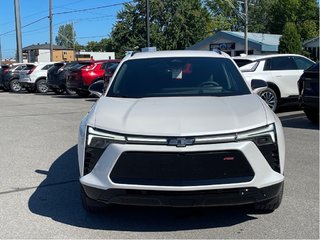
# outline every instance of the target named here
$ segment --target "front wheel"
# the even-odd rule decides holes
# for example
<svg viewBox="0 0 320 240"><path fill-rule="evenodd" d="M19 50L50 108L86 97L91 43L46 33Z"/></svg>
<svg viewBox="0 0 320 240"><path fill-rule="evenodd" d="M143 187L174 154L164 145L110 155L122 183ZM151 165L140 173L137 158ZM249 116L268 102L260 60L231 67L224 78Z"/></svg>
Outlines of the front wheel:
<svg viewBox="0 0 320 240"><path fill-rule="evenodd" d="M45 79L40 79L42 80L39 80L36 84L37 91L40 93L44 93L48 92L49 89Z"/></svg>
<svg viewBox="0 0 320 240"><path fill-rule="evenodd" d="M274 90L270 88L266 88L258 93L258 94L267 104L270 108L271 110L275 112L278 106L278 97Z"/></svg>
<svg viewBox="0 0 320 240"><path fill-rule="evenodd" d="M76 93L74 90L67 88L65 90L68 95L75 95Z"/></svg>
<svg viewBox="0 0 320 240"><path fill-rule="evenodd" d="M20 82L19 83L18 79L14 79L10 81L10 90L13 92L20 92L22 88Z"/></svg>

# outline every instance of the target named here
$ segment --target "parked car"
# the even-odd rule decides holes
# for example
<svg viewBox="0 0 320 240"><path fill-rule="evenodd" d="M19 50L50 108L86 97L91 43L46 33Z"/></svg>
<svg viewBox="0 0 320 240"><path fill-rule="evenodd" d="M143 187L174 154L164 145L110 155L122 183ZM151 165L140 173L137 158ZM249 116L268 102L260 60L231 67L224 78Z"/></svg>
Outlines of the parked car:
<svg viewBox="0 0 320 240"><path fill-rule="evenodd" d="M19 82L20 73L24 71L28 71L36 67L36 64L32 63L19 63L15 64L10 68L8 70L4 75L2 80L3 84L5 90L10 90L13 92L19 92L21 89L22 88Z"/></svg>
<svg viewBox="0 0 320 240"><path fill-rule="evenodd" d="M309 120L317 124L319 124L319 63L317 63L312 66L304 71L298 82L299 98L299 103L306 115Z"/></svg>
<svg viewBox="0 0 320 240"><path fill-rule="evenodd" d="M280 103L291 102L298 102L298 92L296 84L303 71L315 63L304 56L293 54L277 54L275 55L248 56L242 57L233 57L234 61L238 64L248 84L254 79L261 79L267 82L268 88L260 91L258 93L266 102L273 111L276 111ZM244 61L251 61L250 63L240 66Z"/></svg>
<svg viewBox="0 0 320 240"><path fill-rule="evenodd" d="M67 80L66 85L68 89L75 90L75 92L81 97L85 97L89 96L90 92L88 90L89 87L93 82L104 79L105 71L110 67L116 63L120 63L120 60L100 60L98 61L92 61L88 62L82 66L80 66L77 68L75 67L70 70L69 78Z"/></svg>
<svg viewBox="0 0 320 240"><path fill-rule="evenodd" d="M50 89L57 94L61 94L66 90L63 88L61 88L59 83L57 83L55 82L59 79L58 76L59 72L62 72L60 71L59 71L62 67L66 65L66 63L64 62L57 62L59 63L54 63L53 66L48 69L47 74L47 84Z"/></svg>
<svg viewBox="0 0 320 240"><path fill-rule="evenodd" d="M21 86L26 88L29 92L33 92L36 91L40 93L46 93L49 89L47 83L47 72L49 68L53 66L54 62L49 62L51 63L40 63L34 68L28 71L22 71L20 74L19 82Z"/></svg>
<svg viewBox="0 0 320 240"><path fill-rule="evenodd" d="M78 68L89 62L87 61L84 62L80 61L72 61L74 62L67 63L60 67L59 69L57 65L55 69L53 67L48 70L48 77L47 82L50 89L51 89L58 94L62 93L65 91L67 94L72 95L76 94L74 90L68 89L66 86L66 80L67 80L71 70L74 68Z"/></svg>
<svg viewBox="0 0 320 240"><path fill-rule="evenodd" d="M197 51L161 51L134 53L125 57L116 70L106 92L98 100L80 123L78 147L78 160L80 173L81 195L84 208L92 212L107 204L117 204L184 207L252 204L258 210L272 211L280 205L283 192L285 152L283 129L280 121L276 115L259 96L251 92L236 65L227 54L221 52ZM252 80L253 87L266 88L266 82L259 80ZM99 83L100 87L100 95L103 90L103 84Z"/></svg>
<svg viewBox="0 0 320 240"><path fill-rule="evenodd" d="M4 76L7 72L8 70L9 72L10 65L9 65L3 64L5 65L0 65L0 89L4 89L3 80L2 80Z"/></svg>

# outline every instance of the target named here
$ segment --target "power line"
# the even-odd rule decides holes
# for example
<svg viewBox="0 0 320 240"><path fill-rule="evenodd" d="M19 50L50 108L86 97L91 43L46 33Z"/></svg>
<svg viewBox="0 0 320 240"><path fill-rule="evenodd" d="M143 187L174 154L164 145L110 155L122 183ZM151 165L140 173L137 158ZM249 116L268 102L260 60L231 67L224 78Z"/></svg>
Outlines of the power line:
<svg viewBox="0 0 320 240"><path fill-rule="evenodd" d="M80 12L94 10L106 8L122 5L127 3L131 3L133 1L126 1L128 2L124 2L115 4L107 5L96 7L91 8L81 9L74 10L61 12L55 13L52 14L54 15L69 14L71 13Z"/></svg>
<svg viewBox="0 0 320 240"><path fill-rule="evenodd" d="M44 19L48 18L48 16L44 16L46 17L43 17L32 22L25 25L21 26L21 28L25 28L26 27L34 24ZM6 34L10 33L15 32L15 30L12 30L8 31L4 33L0 34L0 36L6 35Z"/></svg>

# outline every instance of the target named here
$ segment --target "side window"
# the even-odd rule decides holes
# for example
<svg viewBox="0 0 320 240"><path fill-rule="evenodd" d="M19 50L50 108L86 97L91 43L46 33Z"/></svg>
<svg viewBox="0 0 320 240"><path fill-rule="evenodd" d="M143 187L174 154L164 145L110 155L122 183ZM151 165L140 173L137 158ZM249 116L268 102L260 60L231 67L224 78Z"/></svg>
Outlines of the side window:
<svg viewBox="0 0 320 240"><path fill-rule="evenodd" d="M23 70L29 70L33 68L35 66L33 65L27 65L25 69Z"/></svg>
<svg viewBox="0 0 320 240"><path fill-rule="evenodd" d="M45 65L41 70L47 70L52 66L54 65L52 64L47 64L49 65Z"/></svg>
<svg viewBox="0 0 320 240"><path fill-rule="evenodd" d="M298 68L299 69L304 70L308 68L313 65L313 62L307 59L300 57L293 57L296 64Z"/></svg>
<svg viewBox="0 0 320 240"><path fill-rule="evenodd" d="M18 71L23 70L25 67L25 65L21 65L19 66L14 70Z"/></svg>
<svg viewBox="0 0 320 240"><path fill-rule="evenodd" d="M285 57L276 57L268 59L267 58L264 68L265 71L271 70L269 71L282 70L296 70L297 68L297 66L293 58L289 56Z"/></svg>

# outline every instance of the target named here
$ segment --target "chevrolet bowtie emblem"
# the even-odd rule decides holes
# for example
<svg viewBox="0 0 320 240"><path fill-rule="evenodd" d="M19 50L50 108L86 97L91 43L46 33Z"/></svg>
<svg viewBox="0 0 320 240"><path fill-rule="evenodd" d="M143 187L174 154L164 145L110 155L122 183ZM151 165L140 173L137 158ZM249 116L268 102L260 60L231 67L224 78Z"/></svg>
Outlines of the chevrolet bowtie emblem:
<svg viewBox="0 0 320 240"><path fill-rule="evenodd" d="M194 144L195 140L194 138L189 138L179 137L177 138L172 138L168 139L168 145L172 146L181 147L187 147L185 146L190 145Z"/></svg>

